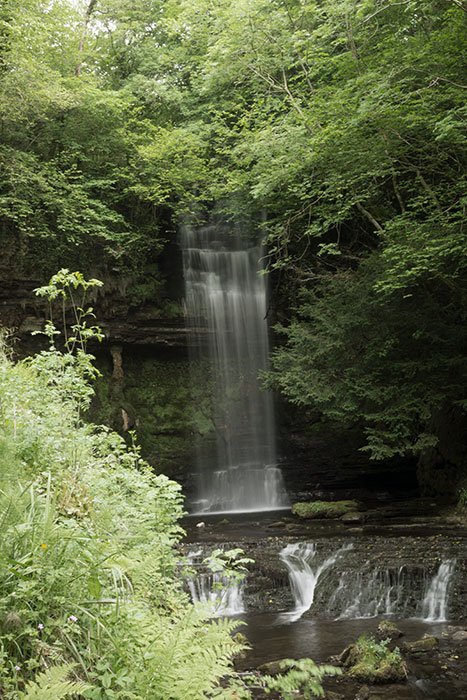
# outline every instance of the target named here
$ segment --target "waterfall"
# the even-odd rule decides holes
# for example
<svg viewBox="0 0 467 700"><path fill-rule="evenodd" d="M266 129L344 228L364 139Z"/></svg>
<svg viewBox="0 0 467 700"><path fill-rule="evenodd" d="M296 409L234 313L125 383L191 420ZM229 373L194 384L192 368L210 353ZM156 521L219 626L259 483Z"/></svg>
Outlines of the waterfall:
<svg viewBox="0 0 467 700"><path fill-rule="evenodd" d="M343 572L340 579L339 585L330 598L328 605L328 610L337 610L339 619L352 619L372 617L380 615L407 615L413 612L416 602L413 594L416 587L413 576L408 574L405 567L401 567L396 571L372 567L368 560L358 572Z"/></svg>
<svg viewBox="0 0 467 700"><path fill-rule="evenodd" d="M403 566L396 572L372 567L368 561L361 570L355 573L343 572L339 586L329 600L328 610L339 610L339 618L362 618L383 615L413 616L429 621L446 621L450 587L455 568L455 561L448 560L440 564L438 571L432 576L416 575L407 571Z"/></svg>
<svg viewBox="0 0 467 700"><path fill-rule="evenodd" d="M186 580L193 604L208 604L214 616L230 616L239 614L245 611L243 599L243 582L233 581L220 573L203 570L203 551L199 549L188 553L187 560L197 571L194 577Z"/></svg>
<svg viewBox="0 0 467 700"><path fill-rule="evenodd" d="M428 583L421 607L421 611L422 617L428 621L445 621L447 618L448 600L449 592L456 563L456 560L448 560L440 564L438 571Z"/></svg>
<svg viewBox="0 0 467 700"><path fill-rule="evenodd" d="M296 621L314 604L315 612L324 613L340 619L351 619L387 616L417 617L429 621L446 621L448 611L449 597L456 565L455 560L448 559L441 563L436 573L429 577L423 569L408 570L404 565L398 569L390 569L376 566L369 560L356 567L356 562L343 555L353 547L341 547L330 553L319 552L313 543L302 542L288 545L281 552L280 557L288 567L290 584L295 604L294 610L281 615L282 620Z"/></svg>
<svg viewBox="0 0 467 700"><path fill-rule="evenodd" d="M295 608L290 612L284 613L280 616L280 620L293 622L299 619L311 606L314 600L315 590L321 575L335 564L341 554L351 547L343 547L320 561L317 555L316 546L312 543L301 542L287 545L280 554L280 558L284 561L289 571L289 577L291 588L295 601Z"/></svg>
<svg viewBox="0 0 467 700"><path fill-rule="evenodd" d="M187 323L190 328L190 353L193 360L208 358L212 374L213 407L211 418L216 436L215 459L210 455L207 440L197 445L198 493L194 507L197 512L234 512L276 509L289 506L280 471L276 464L274 412L271 394L260 389L258 373L268 367L268 329L266 319L266 278L260 275L261 247L245 240L239 233L221 226L209 225L196 229L185 226L182 232L182 241L186 294Z"/></svg>

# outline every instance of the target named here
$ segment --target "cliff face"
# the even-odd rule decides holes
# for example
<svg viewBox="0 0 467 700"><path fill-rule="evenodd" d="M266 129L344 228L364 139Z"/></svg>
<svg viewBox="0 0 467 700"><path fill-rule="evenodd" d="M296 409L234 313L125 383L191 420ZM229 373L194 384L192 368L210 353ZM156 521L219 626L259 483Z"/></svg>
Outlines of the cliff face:
<svg viewBox="0 0 467 700"><path fill-rule="evenodd" d="M161 309L158 303L149 299L135 301L131 294L133 280L129 278L107 278L104 282L104 287L94 291L94 296L86 301L93 307L97 323L104 334L106 343L122 343L147 347L186 347L186 331L180 303L175 300L167 300ZM5 327L14 329L17 336L29 346L32 332L42 330L44 322L50 315L48 303L34 295L34 289L44 284L44 280L32 277L14 276L0 280L0 324ZM67 322L72 323L71 313L67 313ZM56 309L54 316L60 318Z"/></svg>
<svg viewBox="0 0 467 700"><path fill-rule="evenodd" d="M185 327L181 304L182 286L179 281L172 299L149 298L143 294L133 278L115 275L101 275L93 270L90 275L104 280L104 286L96 290L89 301L105 336L103 343L91 347L102 374L96 385L96 396L91 409L92 420L108 425L130 438L131 431L135 432L144 456L156 469L182 482L187 492L191 490L194 436L199 433L208 440L213 439L214 431L210 405L209 367L201 364L190 371L187 348L188 331ZM330 424L279 401L278 416L279 452L288 488L294 498L300 499L326 494L377 494L407 492L417 488L414 459L394 460L390 463L373 463L360 449L365 442L360 430ZM32 291L46 281L37 277L14 274L10 271L0 282L0 324L14 329L20 341L15 347L20 355L33 353L44 345L41 336L32 336L31 331L41 330L49 313L47 304ZM439 483L439 469L445 466L445 447L453 443L447 435L434 453L423 457L419 471L420 482L426 491L433 493L433 483ZM442 484L442 489L451 497L457 493L458 478ZM446 460L451 464L454 458L450 455Z"/></svg>

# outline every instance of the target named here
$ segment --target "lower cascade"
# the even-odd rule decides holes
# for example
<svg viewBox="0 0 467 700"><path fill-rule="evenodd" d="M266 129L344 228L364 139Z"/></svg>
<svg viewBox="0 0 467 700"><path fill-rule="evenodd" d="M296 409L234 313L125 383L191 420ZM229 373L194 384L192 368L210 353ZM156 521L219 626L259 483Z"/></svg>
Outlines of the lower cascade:
<svg viewBox="0 0 467 700"><path fill-rule="evenodd" d="M319 560L316 556L316 548L314 544L302 542L301 543L289 544L280 552L280 557L288 567L290 583L295 602L295 609L280 616L282 621L295 622L313 605L315 590L321 575L335 564L341 554L349 549L351 545L345 546L329 556Z"/></svg>
<svg viewBox="0 0 467 700"><path fill-rule="evenodd" d="M206 570L204 563L204 555L201 548L188 553L187 558L189 564L197 570L196 577L187 579L187 584L193 603L208 605L213 616L231 616L239 614L245 611L243 600L243 587L242 582L234 581L221 573Z"/></svg>
<svg viewBox="0 0 467 700"><path fill-rule="evenodd" d="M341 547L332 554L319 554L314 544L301 542L287 545L280 554L289 571L290 583L295 602L295 610L285 614L291 622L300 618L313 604L319 594L321 611L339 618L363 618L381 615L394 615L413 616L429 621L445 621L448 615L449 595L456 564L455 560L448 559L440 564L438 570L431 576L416 576L402 567L397 572L372 565L369 560L357 569L347 566L344 555L352 546Z"/></svg>
<svg viewBox="0 0 467 700"><path fill-rule="evenodd" d="M449 593L456 564L456 560L448 560L440 564L437 574L432 578L427 587L421 606L421 613L423 618L429 621L442 621L447 620Z"/></svg>
<svg viewBox="0 0 467 700"><path fill-rule="evenodd" d="M389 616L418 619L427 622L443 622L449 619L451 596L456 575L456 559L446 558L434 569L428 571L422 566L410 569L405 566L390 568L361 559L356 545L348 543L339 546L303 541L288 544L275 554L286 567L289 581L289 594L285 597L293 600L293 608L279 613L275 624L294 623L309 611L313 616L344 620ZM225 571L213 571L209 566L209 549L199 547L187 552L187 563L196 573L185 580L194 603L209 605L213 615L233 616L258 609L257 588L255 584L255 565L240 582ZM221 547L215 554L223 553Z"/></svg>

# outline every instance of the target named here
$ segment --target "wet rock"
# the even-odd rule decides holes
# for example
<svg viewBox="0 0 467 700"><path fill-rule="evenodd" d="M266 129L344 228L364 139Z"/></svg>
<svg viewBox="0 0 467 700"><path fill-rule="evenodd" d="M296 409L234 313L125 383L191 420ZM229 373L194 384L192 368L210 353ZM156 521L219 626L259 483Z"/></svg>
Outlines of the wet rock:
<svg viewBox="0 0 467 700"><path fill-rule="evenodd" d="M452 639L455 642L462 642L467 641L467 630L459 630L453 634Z"/></svg>
<svg viewBox="0 0 467 700"><path fill-rule="evenodd" d="M372 689L367 697L367 700L414 700L412 689L399 685L395 685L377 689Z"/></svg>
<svg viewBox="0 0 467 700"><path fill-rule="evenodd" d="M404 634L392 621L384 620L379 623L377 630L377 635L379 639L388 639L386 638L395 639L400 638Z"/></svg>
<svg viewBox="0 0 467 700"><path fill-rule="evenodd" d="M342 501L314 501L309 503L303 502L295 503L292 507L292 513L304 519L319 518L339 518L346 513L358 511L359 505L356 500L346 500Z"/></svg>
<svg viewBox="0 0 467 700"><path fill-rule="evenodd" d="M352 511L344 514L340 519L343 522L347 524L357 524L365 522L365 515L361 513Z"/></svg>
<svg viewBox="0 0 467 700"><path fill-rule="evenodd" d="M284 671L280 667L284 659L279 660L267 662L259 666L257 669L259 671L263 674L266 674L274 676L279 674Z"/></svg>
<svg viewBox="0 0 467 700"><path fill-rule="evenodd" d="M239 632L233 635L232 639L237 643L242 645L249 646L249 641L247 637L243 633ZM243 649L238 652L235 656L236 661L245 659L247 655L247 649Z"/></svg>
<svg viewBox="0 0 467 700"><path fill-rule="evenodd" d="M349 668L358 662L359 658L359 650L355 644L351 644L346 647L339 655L333 656L329 660L331 664L342 666L345 668Z"/></svg>
<svg viewBox="0 0 467 700"><path fill-rule="evenodd" d="M419 654L437 650L439 647L439 642L437 638L433 635L425 634L421 639L414 642L405 642L402 646L402 650L410 654Z"/></svg>
<svg viewBox="0 0 467 700"><path fill-rule="evenodd" d="M352 666L348 671L348 676L353 679L373 683L393 683L406 680L407 676L407 668L402 660L398 663L390 664L383 661L377 666L373 664L362 661Z"/></svg>
<svg viewBox="0 0 467 700"><path fill-rule="evenodd" d="M369 686L365 685L358 690L354 700L367 700L370 696L370 691L371 693Z"/></svg>

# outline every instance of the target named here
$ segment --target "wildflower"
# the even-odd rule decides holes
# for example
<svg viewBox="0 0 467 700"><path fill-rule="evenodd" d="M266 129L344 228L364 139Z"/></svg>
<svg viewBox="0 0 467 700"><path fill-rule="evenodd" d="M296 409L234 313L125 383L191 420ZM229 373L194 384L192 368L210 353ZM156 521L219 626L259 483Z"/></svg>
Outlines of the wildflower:
<svg viewBox="0 0 467 700"><path fill-rule="evenodd" d="M69 618L70 621L75 622L77 621L77 617L74 615L70 615Z"/></svg>
<svg viewBox="0 0 467 700"><path fill-rule="evenodd" d="M39 623L37 627L38 627L39 631L40 630L44 629L44 625L41 623Z"/></svg>
<svg viewBox="0 0 467 700"><path fill-rule="evenodd" d="M18 665L16 665L15 668L16 671L19 671L20 670L20 666Z"/></svg>
<svg viewBox="0 0 467 700"><path fill-rule="evenodd" d="M41 548L46 549L47 549L47 547L48 545L43 543L42 545L41 543Z"/></svg>

